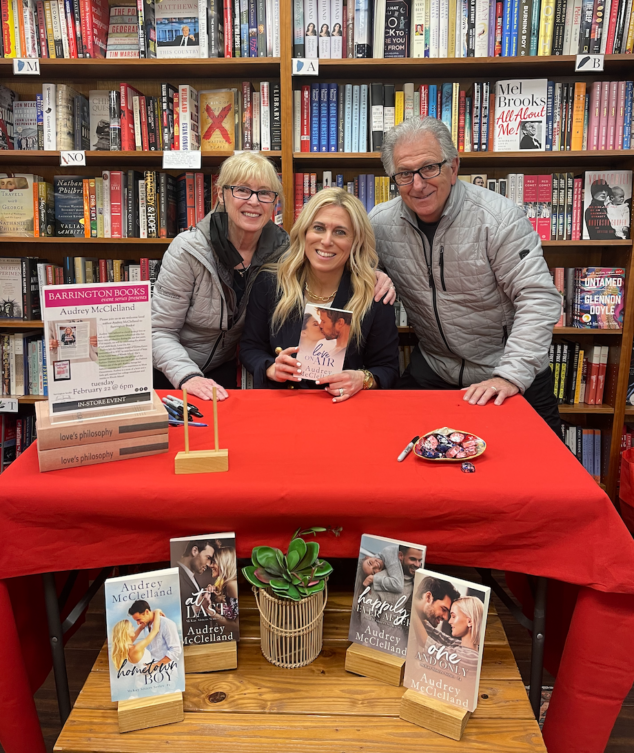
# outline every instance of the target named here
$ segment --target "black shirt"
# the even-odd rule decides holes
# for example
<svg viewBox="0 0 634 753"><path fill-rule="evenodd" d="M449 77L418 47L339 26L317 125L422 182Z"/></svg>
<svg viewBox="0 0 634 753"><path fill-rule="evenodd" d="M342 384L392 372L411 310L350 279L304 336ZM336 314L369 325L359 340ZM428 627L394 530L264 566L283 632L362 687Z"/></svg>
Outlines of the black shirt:
<svg viewBox="0 0 634 753"><path fill-rule="evenodd" d="M417 223L420 230L424 233L428 240L431 248L433 242L434 236L440 221L440 220L434 223L427 223L423 221L417 217Z"/></svg>
<svg viewBox="0 0 634 753"><path fill-rule="evenodd" d="M233 275L232 287L236 295L236 311L240 304L246 289L248 271L243 274L238 270L234 268Z"/></svg>

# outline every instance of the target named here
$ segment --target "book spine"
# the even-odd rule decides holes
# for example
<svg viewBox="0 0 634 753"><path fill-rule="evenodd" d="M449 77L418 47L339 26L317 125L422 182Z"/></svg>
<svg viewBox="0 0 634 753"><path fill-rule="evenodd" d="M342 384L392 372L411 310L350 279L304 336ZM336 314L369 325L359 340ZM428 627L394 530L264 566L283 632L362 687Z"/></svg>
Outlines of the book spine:
<svg viewBox="0 0 634 753"><path fill-rule="evenodd" d="M293 56L296 58L303 58L305 53L304 34L304 5L303 0L293 0Z"/></svg>
<svg viewBox="0 0 634 753"><path fill-rule="evenodd" d="M338 86L335 82L328 84L328 152L337 152L338 144L338 122L337 118L338 112Z"/></svg>
<svg viewBox="0 0 634 753"><path fill-rule="evenodd" d="M554 24L555 0L543 0L541 4L541 13L539 33L539 41L538 56L551 56L552 47Z"/></svg>

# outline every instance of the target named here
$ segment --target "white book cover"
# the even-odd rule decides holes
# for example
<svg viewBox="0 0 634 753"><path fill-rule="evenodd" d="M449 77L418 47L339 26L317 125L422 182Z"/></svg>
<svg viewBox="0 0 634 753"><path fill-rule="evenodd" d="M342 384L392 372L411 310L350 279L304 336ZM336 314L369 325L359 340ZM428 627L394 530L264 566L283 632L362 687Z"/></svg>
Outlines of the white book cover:
<svg viewBox="0 0 634 753"><path fill-rule="evenodd" d="M457 49L456 58L468 58L468 43L469 21L469 0L457 0Z"/></svg>
<svg viewBox="0 0 634 753"><path fill-rule="evenodd" d="M368 85L363 83L360 87L359 123L359 146L358 150L360 153L364 153L368 151Z"/></svg>
<svg viewBox="0 0 634 753"><path fill-rule="evenodd" d="M489 0L476 0L475 33L475 57L488 57L489 25Z"/></svg>
<svg viewBox="0 0 634 753"><path fill-rule="evenodd" d="M604 26L603 27L600 46L600 54L605 54L606 50L608 34L608 25L610 20L612 0L605 0L603 11Z"/></svg>
<svg viewBox="0 0 634 753"><path fill-rule="evenodd" d="M152 396L151 314L149 280L132 286L122 283L46 286L41 301L49 369L48 389L49 393L49 412L52 417L58 417L70 412L115 408L124 410L128 406L151 402Z"/></svg>
<svg viewBox="0 0 634 753"><path fill-rule="evenodd" d="M110 151L110 121L109 102L110 92L107 90L90 90L89 96L90 138L90 150L95 151Z"/></svg>
<svg viewBox="0 0 634 753"><path fill-rule="evenodd" d="M0 236L34 237L34 217L33 182L39 182L40 178L32 174L14 173L6 173L0 172L0 225Z"/></svg>
<svg viewBox="0 0 634 753"><path fill-rule="evenodd" d="M31 58L38 58L37 43L37 33L36 9L34 0L22 0L23 11L24 29L26 45L26 57Z"/></svg>
<svg viewBox="0 0 634 753"><path fill-rule="evenodd" d="M111 697L112 702L152 697L185 691L185 675L179 580L179 573L177 567L140 574L107 579L105 583L105 598Z"/></svg>
<svg viewBox="0 0 634 753"><path fill-rule="evenodd" d="M61 43L62 37L62 33L60 19L60 14L59 5L57 0L50 0L51 22L52 27L53 31L53 36L55 40L59 40Z"/></svg>
<svg viewBox="0 0 634 753"><path fill-rule="evenodd" d="M360 103L360 87L357 85L353 85L352 98L352 153L359 153L359 125Z"/></svg>
<svg viewBox="0 0 634 753"><path fill-rule="evenodd" d="M299 345L299 350L296 357L302 364L302 379L314 381L342 372L349 338L352 320L352 311L333 309L332 307L322 308L312 304L306 304Z"/></svg>
<svg viewBox="0 0 634 753"><path fill-rule="evenodd" d="M430 23L429 46L429 58L439 58L440 30L440 0L430 0Z"/></svg>
<svg viewBox="0 0 634 753"><path fill-rule="evenodd" d="M44 143L44 150L53 151L57 151L56 126L56 105L57 99L56 84L42 84L43 106L43 121Z"/></svg>
<svg viewBox="0 0 634 753"><path fill-rule="evenodd" d="M139 264L130 264L128 268L129 274L129 282L137 282L141 280L141 273Z"/></svg>
<svg viewBox="0 0 634 753"><path fill-rule="evenodd" d="M261 108L261 151L270 151L271 147L270 116L271 118L270 107L270 86L269 82L260 82Z"/></svg>
<svg viewBox="0 0 634 753"><path fill-rule="evenodd" d="M302 94L301 90L293 90L293 97L294 102L293 109L293 152L301 152L301 98Z"/></svg>
<svg viewBox="0 0 634 753"><path fill-rule="evenodd" d="M26 392L24 374L24 338L28 336L28 333L15 333L10 336L10 349L9 353L10 373L10 394L13 396L24 396Z"/></svg>
<svg viewBox="0 0 634 753"><path fill-rule="evenodd" d="M353 108L353 87L350 83L345 85L344 106L344 152L352 153L352 130Z"/></svg>
<svg viewBox="0 0 634 753"><path fill-rule="evenodd" d="M193 151L199 149L198 95L197 91L188 85L179 85L179 117L180 151Z"/></svg>
<svg viewBox="0 0 634 753"><path fill-rule="evenodd" d="M23 319L22 293L22 283L21 258L0 258L0 319ZM0 220L0 233L2 226Z"/></svg>
<svg viewBox="0 0 634 753"><path fill-rule="evenodd" d="M553 99L553 126L552 147L552 151L560 151L561 125L561 114L562 92L562 83L555 83Z"/></svg>
<svg viewBox="0 0 634 753"><path fill-rule="evenodd" d="M410 36L411 42L411 57L416 58L423 58L425 49L425 6L426 0L413 0L412 7L411 30Z"/></svg>
<svg viewBox="0 0 634 753"><path fill-rule="evenodd" d="M330 46L330 56L334 59L342 59L344 56L343 45L343 0L330 0L331 29Z"/></svg>
<svg viewBox="0 0 634 753"><path fill-rule="evenodd" d="M569 52L564 54L576 55L578 53L582 14L583 0L574 0L572 15L572 22L570 34L570 39Z"/></svg>
<svg viewBox="0 0 634 753"><path fill-rule="evenodd" d="M371 0L355 0L354 7L354 26L355 48L355 57L369 57L369 55L363 54L359 54L360 50L365 51L371 44L371 32L372 26L370 16L371 12L369 4Z"/></svg>
<svg viewBox="0 0 634 753"><path fill-rule="evenodd" d="M37 103L34 101L16 101L13 104L14 150L37 150Z"/></svg>
<svg viewBox="0 0 634 753"><path fill-rule="evenodd" d="M68 30L65 11L64 0L58 0L59 16L62 44L65 58L70 59L70 53L68 35Z"/></svg>
<svg viewBox="0 0 634 753"><path fill-rule="evenodd" d="M331 33L330 16L330 0L317 0L318 8L318 26L319 58L327 59L331 57L331 50L330 37Z"/></svg>
<svg viewBox="0 0 634 753"><path fill-rule="evenodd" d="M155 18L157 42L157 58L200 58L199 7L198 0L163 0L155 5Z"/></svg>
<svg viewBox="0 0 634 753"><path fill-rule="evenodd" d="M547 79L536 79L534 80L506 80L497 82L495 92L495 112L494 151L498 152L531 150L543 152L546 125Z"/></svg>
<svg viewBox="0 0 634 753"><path fill-rule="evenodd" d="M372 48L373 58L378 59L384 58L385 27L386 5L386 0L374 0L374 15L373 44Z"/></svg>
<svg viewBox="0 0 634 753"><path fill-rule="evenodd" d="M104 238L111 238L111 213L110 190L110 171L102 171L103 191L103 211L104 233Z"/></svg>
<svg viewBox="0 0 634 753"><path fill-rule="evenodd" d="M471 712L476 710L490 595L490 588L453 577L439 574L420 568L415 573L410 626L403 686L438 700Z"/></svg>
<svg viewBox="0 0 634 753"><path fill-rule="evenodd" d="M304 0L305 45L305 57L311 59L319 57L319 52L318 35L319 31L318 22L318 0Z"/></svg>
<svg viewBox="0 0 634 753"><path fill-rule="evenodd" d="M199 56L202 58L208 58L210 46L209 39L209 29L210 11L209 0L198 0L198 16L199 38Z"/></svg>
<svg viewBox="0 0 634 753"><path fill-rule="evenodd" d="M407 120L414 117L415 110L414 109L414 83L406 83L403 85L404 103L403 120Z"/></svg>
<svg viewBox="0 0 634 753"><path fill-rule="evenodd" d="M280 0L272 0L273 17L273 21L271 25L272 43L272 57L280 57L281 53L281 45L280 30L281 26L280 5Z"/></svg>
<svg viewBox="0 0 634 753"><path fill-rule="evenodd" d="M603 171L585 171L585 177L583 203L583 240L625 240L631 237L632 170L605 170Z"/></svg>
<svg viewBox="0 0 634 753"><path fill-rule="evenodd" d="M135 147L136 151L143 151L141 126L140 105L140 99L138 95L134 95L132 99L134 124L135 138Z"/></svg>
<svg viewBox="0 0 634 753"><path fill-rule="evenodd" d="M252 93L252 121L253 125L252 132L252 151L260 151L261 147L261 98L259 90Z"/></svg>
<svg viewBox="0 0 634 753"><path fill-rule="evenodd" d="M324 171L323 174L322 178L322 182L323 188L333 187L332 186L332 171Z"/></svg>
<svg viewBox="0 0 634 753"><path fill-rule="evenodd" d="M425 563L426 546L374 535L362 534L355 584L348 640L359 645L363 645L383 653L405 657L407 652L415 573Z"/></svg>
<svg viewBox="0 0 634 753"><path fill-rule="evenodd" d="M449 17L449 0L439 0L439 41L438 58L448 58L448 47L449 31L448 27Z"/></svg>
<svg viewBox="0 0 634 753"><path fill-rule="evenodd" d="M273 53L273 40L272 36L273 24L273 0L265 0L265 18L266 54L270 58Z"/></svg>

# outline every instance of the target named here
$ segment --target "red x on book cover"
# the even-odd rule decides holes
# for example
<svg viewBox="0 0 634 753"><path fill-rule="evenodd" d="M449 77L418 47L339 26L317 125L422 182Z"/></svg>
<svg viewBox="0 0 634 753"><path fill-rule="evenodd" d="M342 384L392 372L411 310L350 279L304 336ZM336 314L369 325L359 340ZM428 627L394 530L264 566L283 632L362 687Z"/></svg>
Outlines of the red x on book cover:
<svg viewBox="0 0 634 753"><path fill-rule="evenodd" d="M220 89L214 90L201 91L199 95L199 104L201 131L201 151L230 151L235 149L235 137L236 89Z"/></svg>

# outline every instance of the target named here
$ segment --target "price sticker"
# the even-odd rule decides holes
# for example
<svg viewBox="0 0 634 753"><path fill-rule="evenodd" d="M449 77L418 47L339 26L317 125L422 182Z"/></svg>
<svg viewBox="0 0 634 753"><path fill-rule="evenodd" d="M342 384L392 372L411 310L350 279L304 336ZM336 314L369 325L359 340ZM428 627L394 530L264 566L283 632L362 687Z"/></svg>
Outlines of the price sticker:
<svg viewBox="0 0 634 753"><path fill-rule="evenodd" d="M315 76L319 75L319 59L292 58L292 75L297 76Z"/></svg>
<svg viewBox="0 0 634 753"><path fill-rule="evenodd" d="M40 64L39 59L31 59L15 58L13 61L13 71L14 75L40 75Z"/></svg>
<svg viewBox="0 0 634 753"><path fill-rule="evenodd" d="M589 73L604 72L604 54L578 54L576 57L575 72L587 72Z"/></svg>
<svg viewBox="0 0 634 753"><path fill-rule="evenodd" d="M77 166L85 166L86 162L85 151L80 150L76 151L60 151L60 165L65 167L70 166L72 167Z"/></svg>
<svg viewBox="0 0 634 753"><path fill-rule="evenodd" d="M18 401L16 398L12 398L2 397L0 400L0 413L16 413L18 410Z"/></svg>
<svg viewBox="0 0 634 753"><path fill-rule="evenodd" d="M163 169L180 169L197 170L201 169L201 150L184 151L174 150L163 151Z"/></svg>

